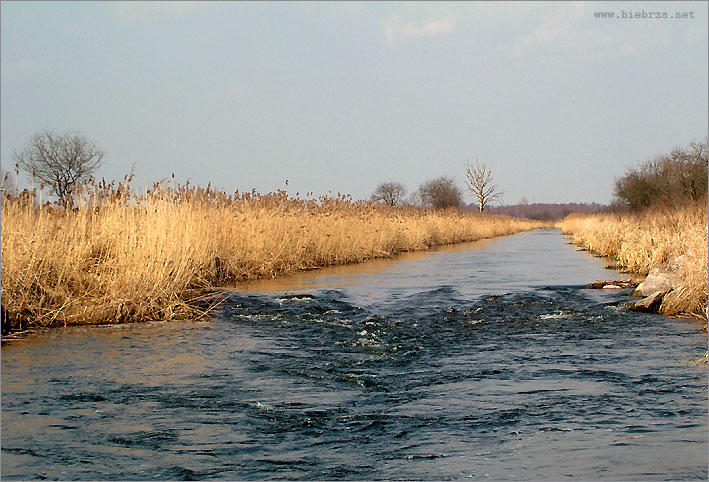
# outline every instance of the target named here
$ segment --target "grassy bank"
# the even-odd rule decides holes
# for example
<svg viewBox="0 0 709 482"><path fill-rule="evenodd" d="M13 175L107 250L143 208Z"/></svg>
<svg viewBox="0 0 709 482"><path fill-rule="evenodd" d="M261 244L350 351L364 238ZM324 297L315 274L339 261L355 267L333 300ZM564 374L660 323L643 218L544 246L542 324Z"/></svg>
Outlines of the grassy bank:
<svg viewBox="0 0 709 482"><path fill-rule="evenodd" d="M363 202L354 202L343 196L313 200L290 199L285 192L263 195L254 193L228 195L219 191L181 186L173 189L156 188L139 197L120 189L86 190L78 208L67 213L47 207L39 208L17 198L2 200L2 311L14 328L52 325L163 320L199 316L195 301L209 288L248 279L279 276L301 270L391 256L403 251L424 250L438 245L489 238L541 227L541 223L507 217L411 208L390 208Z"/></svg>
<svg viewBox="0 0 709 482"><path fill-rule="evenodd" d="M688 261L678 268L681 285L665 296L660 311L666 314L690 313L707 319L707 248L708 244L707 227L707 207L705 202L690 203L678 208L655 207L639 213L616 214L570 215L559 223L564 233L573 235L573 243L583 246L600 255L612 257L620 268L625 271L646 274L653 268L671 269L674 259L688 253Z"/></svg>

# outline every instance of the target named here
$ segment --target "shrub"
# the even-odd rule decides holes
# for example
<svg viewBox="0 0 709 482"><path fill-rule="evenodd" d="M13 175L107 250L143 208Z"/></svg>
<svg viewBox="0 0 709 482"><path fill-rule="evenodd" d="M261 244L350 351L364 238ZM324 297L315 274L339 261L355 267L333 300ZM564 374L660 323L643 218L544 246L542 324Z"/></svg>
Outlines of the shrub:
<svg viewBox="0 0 709 482"><path fill-rule="evenodd" d="M707 157L707 147L706 139L704 143L691 142L687 148L674 148L671 153L660 156L643 164L637 168L631 168L624 177L616 180L614 194L619 205L628 207L637 211L648 208L655 204L663 204L671 206L677 206L690 201L695 201L701 198L707 191L708 162Z"/></svg>

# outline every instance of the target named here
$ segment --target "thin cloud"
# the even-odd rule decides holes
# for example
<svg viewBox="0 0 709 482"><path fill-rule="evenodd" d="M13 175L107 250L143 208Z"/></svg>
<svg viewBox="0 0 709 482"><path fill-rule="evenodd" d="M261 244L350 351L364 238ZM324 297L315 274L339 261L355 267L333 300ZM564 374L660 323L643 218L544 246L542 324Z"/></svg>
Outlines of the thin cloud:
<svg viewBox="0 0 709 482"><path fill-rule="evenodd" d="M698 42L706 42L707 36L707 24L702 22L688 29L685 34L684 37L685 42L691 43Z"/></svg>
<svg viewBox="0 0 709 482"><path fill-rule="evenodd" d="M19 78L29 76L40 70L40 64L34 60L24 59L19 61L3 65L2 68L3 72L9 76L15 78Z"/></svg>
<svg viewBox="0 0 709 482"><path fill-rule="evenodd" d="M121 24L129 26L139 26L157 19L164 18L165 15L180 15L190 11L198 7L201 2L193 1L179 1L175 2L161 1L152 2L132 1L126 2L110 2L111 14L115 21Z"/></svg>
<svg viewBox="0 0 709 482"><path fill-rule="evenodd" d="M359 1L348 1L344 2L337 2L332 5L340 14L347 15L359 15L367 12L368 8L367 3Z"/></svg>
<svg viewBox="0 0 709 482"><path fill-rule="evenodd" d="M615 33L596 26L584 26L578 14L572 15L565 11L565 15L546 15L543 20L533 31L514 42L510 48L510 53L514 56L522 56L538 52L551 53L571 53L575 55L580 55L596 57L621 57L630 55L636 51L635 46L626 40L622 39Z"/></svg>
<svg viewBox="0 0 709 482"><path fill-rule="evenodd" d="M322 13L323 11L340 16L349 17L359 16L368 12L370 6L365 2L358 0L354 1L320 2L292 2L293 5L301 9L308 11L316 11Z"/></svg>
<svg viewBox="0 0 709 482"><path fill-rule="evenodd" d="M383 29L385 37L385 41L387 45L392 45L399 39L415 38L434 37L452 34L455 32L455 25L452 19L446 17L433 20L419 24L412 22L403 21L397 14L392 14L384 23Z"/></svg>
<svg viewBox="0 0 709 482"><path fill-rule="evenodd" d="M226 96L232 99L239 99L243 98L247 93L248 95L249 90L248 86L244 84L238 84L238 83L230 86L226 91Z"/></svg>

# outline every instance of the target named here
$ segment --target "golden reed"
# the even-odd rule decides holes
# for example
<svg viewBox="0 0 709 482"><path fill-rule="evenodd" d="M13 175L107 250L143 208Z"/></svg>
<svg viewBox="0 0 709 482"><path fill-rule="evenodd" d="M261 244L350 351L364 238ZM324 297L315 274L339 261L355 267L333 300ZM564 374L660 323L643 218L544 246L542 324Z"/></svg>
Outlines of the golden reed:
<svg viewBox="0 0 709 482"><path fill-rule="evenodd" d="M386 207L367 202L354 202L347 196L323 197L317 200L292 199L283 191L262 196L256 192L228 194L210 189L181 186L166 188L158 185L139 197L121 186L85 189L77 208L68 212L35 205L34 200L6 197L2 204L2 312L14 327L163 320L199 317L198 299L212 288L244 280L277 276L322 266L360 262L379 257L388 257L404 251L425 250L438 245L488 238L543 227L539 222L476 213Z"/></svg>
<svg viewBox="0 0 709 482"><path fill-rule="evenodd" d="M579 244L600 255L612 257L623 271L646 274L653 268L671 269L674 259L687 253L687 260L679 268L680 285L664 298L661 309L664 314L688 313L707 319L707 280L708 272L707 259L708 239L706 196L704 201L673 208L656 206L640 213L623 213L583 215L573 214L559 222L564 234L572 234L574 244Z"/></svg>

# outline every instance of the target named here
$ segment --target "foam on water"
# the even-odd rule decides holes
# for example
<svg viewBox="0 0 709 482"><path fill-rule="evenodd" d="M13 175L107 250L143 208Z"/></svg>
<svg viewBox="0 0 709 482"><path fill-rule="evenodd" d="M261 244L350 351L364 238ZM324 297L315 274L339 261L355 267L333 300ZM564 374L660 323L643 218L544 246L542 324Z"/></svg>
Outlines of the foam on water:
<svg viewBox="0 0 709 482"><path fill-rule="evenodd" d="M341 283L331 274L325 287L312 280L307 293L269 290L236 292L217 308L210 323L181 322L101 328L80 327L47 331L2 346L2 475L4 479L153 479L157 480L234 479L500 479L707 479L707 368L688 365L687 359L705 354L708 342L696 323L620 309L629 290L598 293L583 288L585 283L610 276L601 263L567 245L557 232L539 232L488 242L482 250L444 251L413 259L414 268L392 263L389 271L379 263L377 273L360 274L369 284ZM546 273L528 276L530 252ZM404 277L423 270L429 277ZM484 262L486 279L475 269ZM577 275L553 271L565 267Z"/></svg>

